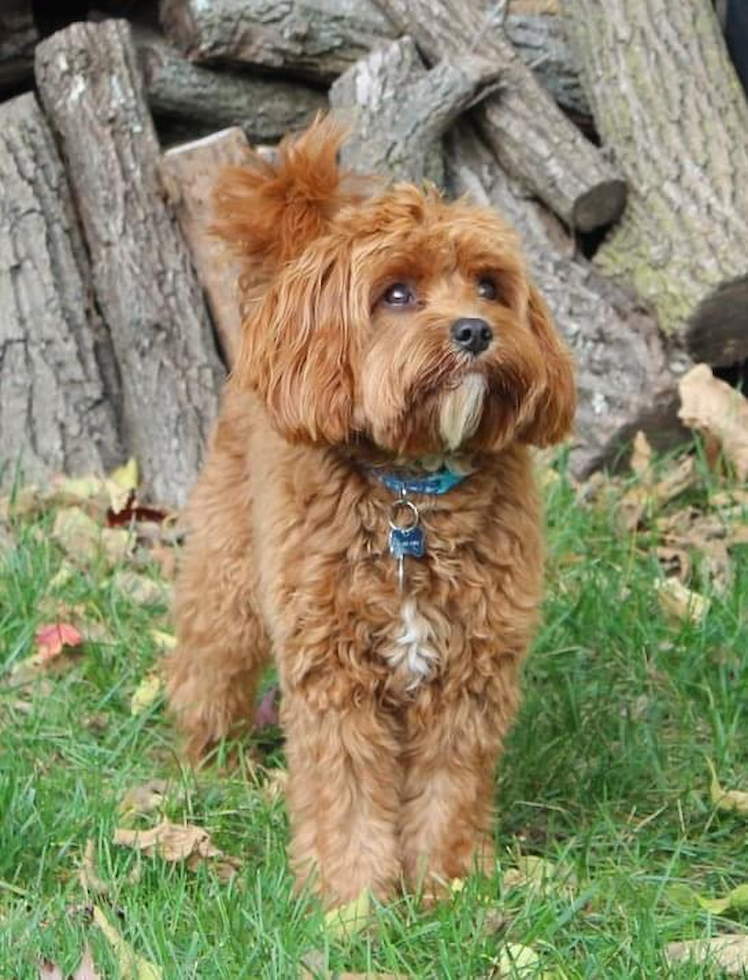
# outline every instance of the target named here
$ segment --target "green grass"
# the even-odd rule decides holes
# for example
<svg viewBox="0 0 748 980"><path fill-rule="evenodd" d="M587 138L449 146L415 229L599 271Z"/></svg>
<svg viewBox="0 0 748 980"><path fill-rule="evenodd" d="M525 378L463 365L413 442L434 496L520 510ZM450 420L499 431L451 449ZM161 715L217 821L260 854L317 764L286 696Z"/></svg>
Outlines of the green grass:
<svg viewBox="0 0 748 980"><path fill-rule="evenodd" d="M667 942L747 929L748 913L721 918L680 906L669 897L669 886L685 882L704 894L719 895L748 879L748 818L716 812L709 798L706 758L713 759L723 784L748 790L748 548L733 550L733 579L725 594L710 594L711 609L701 625L673 622L660 611L654 586L659 573L652 532L621 533L615 524L616 496L582 506L563 474L548 490L549 568L545 621L524 676L524 704L501 767L497 791L500 868L492 880L469 879L450 901L426 912L410 897L376 910L377 927L345 941L329 937L314 903L293 898L285 857L287 823L283 802L269 802L247 772L185 771L174 756L175 739L161 703L133 718L129 697L158 656L149 632L166 624L166 608L136 606L115 592L103 568L73 576L57 593L66 604L86 604L86 619L107 624L112 642L91 643L71 668L25 694L6 685L11 666L32 652L34 631L46 618L40 608L63 556L49 537L52 515L12 526L16 545L0 555L0 753L0 978L35 978L44 956L71 973L89 941L102 977L120 976L111 947L90 921L89 903L97 903L138 954L161 966L165 977L236 978L297 977L303 959L322 976L347 971L375 971L430 978L488 977L504 942L533 946L547 975L572 978L690 977L719 975L706 966L668 967L663 950ZM167 816L206 827L220 847L243 860L239 875L225 884L206 866L195 870L138 855L111 843L124 791L152 777L171 777L180 787L165 808ZM570 887L502 889L502 873L522 851L568 867L576 879ZM95 841L98 872L110 888L107 895L86 897L78 872L87 840ZM712 488L705 476L703 486L668 506L673 511L689 501L704 504ZM280 743L264 740L271 763L283 758ZM694 585L709 594L697 562Z"/></svg>

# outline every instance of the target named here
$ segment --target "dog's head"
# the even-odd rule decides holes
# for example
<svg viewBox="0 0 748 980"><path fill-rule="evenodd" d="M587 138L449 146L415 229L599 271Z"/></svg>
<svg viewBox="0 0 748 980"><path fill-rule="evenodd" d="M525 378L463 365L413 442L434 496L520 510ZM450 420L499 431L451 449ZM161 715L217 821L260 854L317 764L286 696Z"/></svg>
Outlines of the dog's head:
<svg viewBox="0 0 748 980"><path fill-rule="evenodd" d="M337 137L324 122L284 152L274 170L276 183L284 174L283 198L262 199L262 182L250 208L240 209L244 237L232 236L236 251L267 262L274 246L277 253L261 300L245 323L241 350L234 372L239 383L250 386L265 402L273 424L288 440L346 444L365 439L398 458L457 451L496 452L515 439L543 446L558 441L569 431L576 403L570 359L553 328L546 305L529 278L516 236L494 212L462 202L446 203L437 192L400 184L369 198L342 191L345 179L330 180ZM220 186L226 221L237 221L236 189L242 172L233 171ZM304 138L319 157L321 147L335 146L324 167L316 164L327 192L314 196L312 153L304 154ZM293 165L306 176L306 192L301 196L290 174ZM267 243L271 202L276 226ZM262 229L263 241L253 238L253 228Z"/></svg>

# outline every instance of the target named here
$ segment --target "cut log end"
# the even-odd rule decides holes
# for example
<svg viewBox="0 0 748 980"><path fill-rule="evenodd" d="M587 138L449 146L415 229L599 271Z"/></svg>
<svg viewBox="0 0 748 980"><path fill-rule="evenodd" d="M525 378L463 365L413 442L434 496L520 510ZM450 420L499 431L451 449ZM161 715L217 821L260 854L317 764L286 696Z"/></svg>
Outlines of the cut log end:
<svg viewBox="0 0 748 980"><path fill-rule="evenodd" d="M599 182L578 198L574 204L572 223L579 232L589 232L613 223L620 217L625 207L628 190L626 182L622 179L615 178Z"/></svg>
<svg viewBox="0 0 748 980"><path fill-rule="evenodd" d="M722 285L700 303L689 320L685 335L686 345L694 359L715 366L728 366L748 359L748 275Z"/></svg>

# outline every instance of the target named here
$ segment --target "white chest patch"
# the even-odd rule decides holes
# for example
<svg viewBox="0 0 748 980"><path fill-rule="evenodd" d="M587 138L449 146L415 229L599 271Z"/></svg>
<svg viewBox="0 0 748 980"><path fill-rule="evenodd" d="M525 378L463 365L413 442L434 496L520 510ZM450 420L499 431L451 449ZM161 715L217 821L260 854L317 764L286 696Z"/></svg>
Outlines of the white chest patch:
<svg viewBox="0 0 748 980"><path fill-rule="evenodd" d="M419 613L414 599L406 599L401 608L401 632L394 644L385 651L385 656L389 664L396 669L402 669L410 676L405 690L414 691L421 682L429 678L438 662L438 652L435 645L432 627L426 618Z"/></svg>

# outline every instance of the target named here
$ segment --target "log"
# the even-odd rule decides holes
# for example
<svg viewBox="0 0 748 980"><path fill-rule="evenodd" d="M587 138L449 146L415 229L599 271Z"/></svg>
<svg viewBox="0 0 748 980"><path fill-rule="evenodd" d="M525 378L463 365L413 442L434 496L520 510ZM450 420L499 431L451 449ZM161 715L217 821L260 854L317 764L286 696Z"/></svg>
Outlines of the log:
<svg viewBox="0 0 748 980"><path fill-rule="evenodd" d="M601 137L615 154L630 183L630 199L624 217L595 256L596 265L607 275L632 286L655 307L663 331L682 340L694 358L716 365L728 365L748 357L748 251L738 243L748 242L748 106L728 56L717 18L706 0L683 0L675 5L663 0L609 0L603 7L594 0L569 0L570 24L583 78Z"/></svg>
<svg viewBox="0 0 748 980"><path fill-rule="evenodd" d="M124 430L153 496L166 503L183 503L200 466L204 445L217 409L217 397L222 373L205 304L185 243L163 193L159 174L160 154L129 29L125 21L108 21L98 24L76 23L44 40L36 49L36 81L46 112L59 139L79 209L91 262L98 304L109 327L122 379Z"/></svg>
<svg viewBox="0 0 748 980"><path fill-rule="evenodd" d="M90 269L64 168L35 96L31 92L0 105L0 476L13 481L18 463L25 481L42 480L52 472L82 473L107 471L121 459L121 450L114 409L118 395L109 336L97 314L93 300Z"/></svg>
<svg viewBox="0 0 748 980"><path fill-rule="evenodd" d="M237 64L273 69L282 69L285 73L322 82L330 82L384 40L396 38L397 33L371 0L161 0L161 22L167 36L193 61L204 64Z"/></svg>
<svg viewBox="0 0 748 980"><path fill-rule="evenodd" d="M553 12L513 12L523 8L510 4L504 23L506 34L525 66L531 70L543 86L560 106L574 117L586 122L592 115L567 36L564 18Z"/></svg>
<svg viewBox="0 0 748 980"><path fill-rule="evenodd" d="M332 85L329 96L331 108L351 126L341 154L343 164L364 174L375 174L392 179L419 183L427 178L442 186L444 177L440 139L461 112L477 102L491 90L491 71L478 59L464 57L456 64L442 63L427 71L411 38L405 37L374 51L351 68Z"/></svg>
<svg viewBox="0 0 748 980"><path fill-rule="evenodd" d="M380 7L395 23L412 36L429 64L458 57L466 50L490 63L499 71L501 82L500 92L484 101L475 112L480 128L504 169L522 182L568 225L584 231L612 222L619 216L625 203L626 184L619 174L569 120L521 61L499 25L491 22L492 3L465 3L461 0L376 0Z"/></svg>
<svg viewBox="0 0 748 980"><path fill-rule="evenodd" d="M234 127L215 134L202 140L177 147L165 153L162 162L164 184L190 250L199 277L205 291L224 358L230 368L234 365L242 329L237 288L240 271L239 264L222 251L218 242L208 232L211 192L221 166L242 164L249 149L249 145L241 129Z"/></svg>
<svg viewBox="0 0 748 980"><path fill-rule="evenodd" d="M644 429L658 448L671 446L684 436L677 419L677 378L690 364L667 352L652 316L620 289L604 279L584 258L574 258L574 245L565 230L537 202L524 198L521 189L507 178L488 147L463 123L448 139L448 173L453 194L468 193L476 203L495 207L519 231L533 277L548 302L560 330L575 356L579 399L575 441L569 461L574 474L583 478L595 469L615 461L637 430Z"/></svg>
<svg viewBox="0 0 748 980"><path fill-rule="evenodd" d="M13 85L33 77L34 48L39 38L34 21L31 0L5 0L0 9L0 88Z"/></svg>
<svg viewBox="0 0 748 980"><path fill-rule="evenodd" d="M289 131L303 128L328 105L324 93L300 84L282 80L221 71L192 64L175 48L154 32L135 30L134 36L146 86L148 102L159 126L167 129L177 123L196 138L226 127L241 126L249 142L269 143L278 141Z"/></svg>

